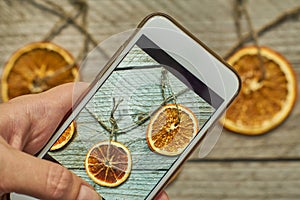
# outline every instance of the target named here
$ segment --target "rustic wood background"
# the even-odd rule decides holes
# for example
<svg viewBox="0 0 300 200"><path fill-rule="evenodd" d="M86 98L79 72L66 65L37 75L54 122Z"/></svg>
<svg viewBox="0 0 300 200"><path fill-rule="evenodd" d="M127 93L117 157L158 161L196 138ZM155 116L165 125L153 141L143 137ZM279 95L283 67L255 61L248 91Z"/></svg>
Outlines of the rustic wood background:
<svg viewBox="0 0 300 200"><path fill-rule="evenodd" d="M92 49L94 44L105 40L115 34L134 28L143 17L152 12L161 11L172 15L201 40L223 57L237 43L238 39L235 28L233 15L234 11L233 1L229 0L155 0L151 1L125 0L89 0L85 24L84 16L79 16L74 20L70 20L55 37L47 37L52 29L65 23L67 16L76 16L75 0L64 1L12 0L2 0L0 6L0 74L6 61L13 52L28 43L43 40L47 38L67 49L76 57L81 54L85 39L88 38L89 43L88 50ZM177 178L167 189L171 200L184 199L300 199L300 145L299 124L300 106L297 100L295 108L287 120L279 127L264 135L256 137L243 136L223 130L217 143L209 154L203 158L199 158L199 149L192 155ZM300 72L300 19L298 14L273 27L259 36L259 44L271 47L285 56L293 65L299 80ZM255 30L259 29L287 11L300 6L300 2L296 0L253 0L246 3ZM242 34L247 34L248 30L245 19L242 19Z"/></svg>

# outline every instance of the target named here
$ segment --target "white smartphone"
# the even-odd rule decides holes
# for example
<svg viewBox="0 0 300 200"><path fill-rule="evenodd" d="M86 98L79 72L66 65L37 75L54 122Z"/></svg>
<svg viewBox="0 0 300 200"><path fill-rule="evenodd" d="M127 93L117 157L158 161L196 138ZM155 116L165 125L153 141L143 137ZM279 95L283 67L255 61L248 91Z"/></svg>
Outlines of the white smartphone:
<svg viewBox="0 0 300 200"><path fill-rule="evenodd" d="M153 199L168 183L172 177L204 137L209 129L218 119L233 100L240 88L240 80L235 72L218 56L169 16L161 13L155 13L145 18L130 37L102 70L81 99L65 119L65 120L38 156L42 158L48 153L55 160L91 184L100 195L106 200L121 199ZM76 122L76 134L73 138L64 148L54 151L48 151L66 129L72 121Z"/></svg>

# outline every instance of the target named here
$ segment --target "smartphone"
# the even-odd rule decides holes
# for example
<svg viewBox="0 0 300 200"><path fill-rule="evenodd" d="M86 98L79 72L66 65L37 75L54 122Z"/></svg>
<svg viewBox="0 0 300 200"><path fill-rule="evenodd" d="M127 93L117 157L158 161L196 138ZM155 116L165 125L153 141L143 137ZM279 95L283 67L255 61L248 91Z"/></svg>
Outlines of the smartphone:
<svg viewBox="0 0 300 200"><path fill-rule="evenodd" d="M125 42L102 70L62 123L60 127L37 157L43 157L47 154L92 185L99 194L106 200L121 199L152 199L162 190L203 138L233 100L240 90L240 80L236 73L224 61L167 14L157 13L148 16L142 21L134 32ZM71 141L62 150L48 151L73 120L76 122L76 134Z"/></svg>

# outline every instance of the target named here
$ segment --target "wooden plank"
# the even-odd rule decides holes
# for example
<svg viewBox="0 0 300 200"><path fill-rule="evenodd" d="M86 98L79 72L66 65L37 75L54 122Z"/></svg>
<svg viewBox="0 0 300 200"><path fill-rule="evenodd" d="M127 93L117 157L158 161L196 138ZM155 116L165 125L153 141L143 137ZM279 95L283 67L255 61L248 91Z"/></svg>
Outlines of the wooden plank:
<svg viewBox="0 0 300 200"><path fill-rule="evenodd" d="M299 199L300 193L299 187L300 187L300 162L251 162L240 162L187 162L177 179L166 188L171 200L184 199L190 200L199 199L271 199Z"/></svg>

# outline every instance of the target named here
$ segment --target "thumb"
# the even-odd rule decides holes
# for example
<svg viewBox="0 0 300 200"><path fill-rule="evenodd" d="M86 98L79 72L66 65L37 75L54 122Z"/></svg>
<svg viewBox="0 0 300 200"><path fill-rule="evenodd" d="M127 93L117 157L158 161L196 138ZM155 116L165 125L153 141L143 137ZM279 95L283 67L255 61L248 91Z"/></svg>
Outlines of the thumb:
<svg viewBox="0 0 300 200"><path fill-rule="evenodd" d="M1 179L0 188L4 193L14 192L29 195L41 199L50 199L81 200L85 199L96 200L102 199L88 184L65 168L55 163L40 159L20 151L14 149L10 147L6 147L11 149L7 153L3 154L6 157L2 163L10 166L3 167L0 172Z"/></svg>

